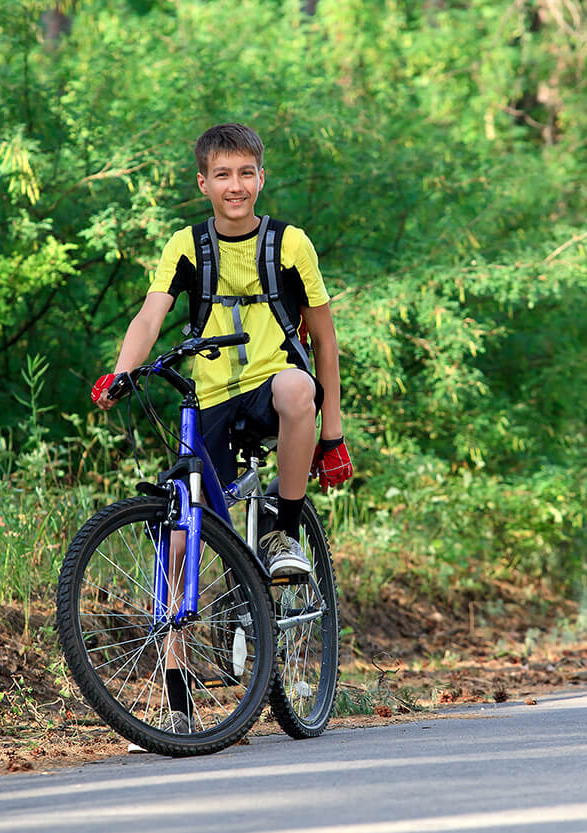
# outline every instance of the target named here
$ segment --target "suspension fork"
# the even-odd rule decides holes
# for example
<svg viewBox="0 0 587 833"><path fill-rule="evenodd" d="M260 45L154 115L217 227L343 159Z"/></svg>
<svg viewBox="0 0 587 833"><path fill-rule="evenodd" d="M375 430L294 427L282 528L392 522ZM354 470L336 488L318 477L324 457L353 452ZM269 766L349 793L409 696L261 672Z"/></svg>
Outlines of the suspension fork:
<svg viewBox="0 0 587 833"><path fill-rule="evenodd" d="M186 546L183 571L183 596L179 611L174 615L173 625L178 626L197 617L201 528L202 522L201 494L202 490L202 474L204 465L211 467L209 456L197 426L197 402L194 391L190 389L184 397L180 406L181 423L178 459L187 458L189 487L180 479L173 479L176 494L179 501L179 518L172 523L174 529L186 531ZM153 628L166 622L169 614L169 589L170 545L171 533L169 525L160 537L155 566L154 587ZM224 504L219 484L214 481L208 485L212 490L213 502Z"/></svg>
<svg viewBox="0 0 587 833"><path fill-rule="evenodd" d="M179 516L173 523L173 529L186 532L186 545L183 568L183 597L178 611L172 620L176 626L197 618L198 605L200 548L202 517L201 496L201 483L202 461L192 457L189 461L189 489L181 479L173 481L179 504ZM159 525L160 533L157 540L154 579L153 628L167 622L169 611L170 570L171 548L171 526L164 522Z"/></svg>

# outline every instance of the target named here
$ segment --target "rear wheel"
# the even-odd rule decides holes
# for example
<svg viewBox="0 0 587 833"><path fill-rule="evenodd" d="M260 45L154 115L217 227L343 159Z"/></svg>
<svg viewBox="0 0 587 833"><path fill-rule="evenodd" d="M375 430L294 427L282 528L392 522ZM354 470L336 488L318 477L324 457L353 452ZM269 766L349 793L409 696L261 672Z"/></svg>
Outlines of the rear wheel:
<svg viewBox="0 0 587 833"><path fill-rule="evenodd" d="M285 580L274 580L271 589L274 600L277 629L277 673L270 696L272 709L281 727L292 737L298 739L319 736L326 727L334 707L338 680L339 632L337 589L328 541L317 512L310 500L305 498L300 525L300 542L303 552L312 564L312 571L308 578L301 577ZM265 498L265 510L260 515L259 538L272 529L277 510L274 498Z"/></svg>
<svg viewBox="0 0 587 833"><path fill-rule="evenodd" d="M99 715L122 735L150 751L174 755L195 755L217 751L240 739L255 721L266 702L274 674L274 628L269 595L243 543L211 513L204 510L202 522L198 617L180 626L174 620L182 595L169 581L168 611L157 624L153 625L153 570L163 537L171 533L166 521L167 503L165 498L138 497L113 504L90 519L75 537L66 555L59 580L57 622L67 662L80 690ZM178 667L186 694L186 721L178 721L171 705L166 681L169 668ZM174 555L179 570L182 556Z"/></svg>

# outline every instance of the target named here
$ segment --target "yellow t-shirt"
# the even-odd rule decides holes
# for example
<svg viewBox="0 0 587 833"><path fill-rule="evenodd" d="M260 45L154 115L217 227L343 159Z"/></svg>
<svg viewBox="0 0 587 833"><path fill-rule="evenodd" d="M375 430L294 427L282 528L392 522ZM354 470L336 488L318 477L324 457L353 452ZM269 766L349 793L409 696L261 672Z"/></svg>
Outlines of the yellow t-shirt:
<svg viewBox="0 0 587 833"><path fill-rule="evenodd" d="M219 358L211 361L200 356L196 357L192 373L201 407L207 408L240 394L253 390L282 369L298 366L293 355L288 355L287 344L283 331L267 303L259 302L239 307L242 329L250 335L250 342L246 345L247 363L241 364L237 347L223 348ZM302 306L315 307L327 303L329 299L318 264L318 259L312 243L301 229L288 225L284 230L281 248L282 277L284 290ZM219 259L217 295L247 296L264 294L255 263L257 235L255 231L245 236L228 238L218 234ZM176 297L196 280L196 256L191 226L175 233L166 245L149 292L164 292ZM214 302L202 336L222 335L236 332L232 308ZM292 323L299 326L297 317Z"/></svg>

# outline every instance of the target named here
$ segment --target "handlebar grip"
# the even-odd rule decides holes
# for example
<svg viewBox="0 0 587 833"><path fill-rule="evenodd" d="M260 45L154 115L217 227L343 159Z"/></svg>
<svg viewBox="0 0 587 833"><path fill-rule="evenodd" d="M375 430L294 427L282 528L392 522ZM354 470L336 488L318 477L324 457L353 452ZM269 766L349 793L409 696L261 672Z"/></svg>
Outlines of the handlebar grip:
<svg viewBox="0 0 587 833"><path fill-rule="evenodd" d="M237 333L220 336L216 336L205 339L210 345L219 347L226 346L234 346L248 343L250 340L250 335L245 332Z"/></svg>
<svg viewBox="0 0 587 833"><path fill-rule="evenodd" d="M247 344L250 340L249 333L243 332L225 335L205 337L206 338L199 337L191 338L183 342L181 346L181 352L187 355L195 355L211 349ZM172 362L176 363L177 359L173 357Z"/></svg>
<svg viewBox="0 0 587 833"><path fill-rule="evenodd" d="M120 399L131 390L131 386L128 372L122 372L117 375L108 389L108 399Z"/></svg>

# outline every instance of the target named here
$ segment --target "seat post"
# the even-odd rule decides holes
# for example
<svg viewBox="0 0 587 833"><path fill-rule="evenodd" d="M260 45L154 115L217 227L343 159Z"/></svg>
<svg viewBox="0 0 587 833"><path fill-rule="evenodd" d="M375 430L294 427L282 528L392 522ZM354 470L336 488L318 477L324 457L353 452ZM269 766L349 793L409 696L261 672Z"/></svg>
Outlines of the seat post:
<svg viewBox="0 0 587 833"><path fill-rule="evenodd" d="M256 485L247 500L247 544L255 553L257 548L258 524L258 508L259 502L257 499L261 494L260 484L258 478L259 458L251 454L249 461L249 470L255 471L256 479Z"/></svg>

